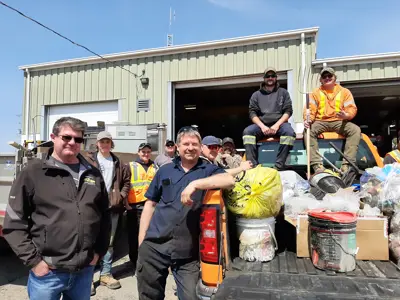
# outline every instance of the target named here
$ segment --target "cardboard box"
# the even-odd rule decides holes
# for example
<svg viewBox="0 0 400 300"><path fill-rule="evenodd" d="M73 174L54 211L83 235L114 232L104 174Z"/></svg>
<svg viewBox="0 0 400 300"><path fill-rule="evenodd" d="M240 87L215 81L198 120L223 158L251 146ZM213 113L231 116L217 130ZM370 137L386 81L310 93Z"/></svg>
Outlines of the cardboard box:
<svg viewBox="0 0 400 300"><path fill-rule="evenodd" d="M356 231L356 241L358 249L356 259L361 260L381 260L385 261L389 260L388 221L387 217L358 217ZM297 246L297 257L310 257L309 248L309 232L308 215L299 215L296 219L285 217L287 221L296 227L297 238L296 242Z"/></svg>

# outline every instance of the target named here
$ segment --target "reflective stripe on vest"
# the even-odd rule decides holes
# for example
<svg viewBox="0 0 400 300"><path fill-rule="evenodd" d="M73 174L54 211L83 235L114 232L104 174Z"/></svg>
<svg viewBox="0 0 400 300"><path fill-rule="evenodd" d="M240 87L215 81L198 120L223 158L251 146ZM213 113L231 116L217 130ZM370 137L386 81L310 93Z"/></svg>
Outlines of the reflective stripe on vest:
<svg viewBox="0 0 400 300"><path fill-rule="evenodd" d="M390 152L386 155L390 155L395 161L400 163L400 151L398 150L394 150Z"/></svg>
<svg viewBox="0 0 400 300"><path fill-rule="evenodd" d="M322 120L322 117L326 115L327 111L326 110L326 100L327 98L325 94L321 91L320 92L320 99L318 111L319 116ZM335 97L335 111L336 113L340 112L341 108L341 90Z"/></svg>
<svg viewBox="0 0 400 300"><path fill-rule="evenodd" d="M147 191L150 184L155 174L155 170L154 165L151 165L146 172L141 164L134 162L130 162L131 178L131 186L128 198L128 203L134 204L142 202L146 200L145 196L144 196Z"/></svg>

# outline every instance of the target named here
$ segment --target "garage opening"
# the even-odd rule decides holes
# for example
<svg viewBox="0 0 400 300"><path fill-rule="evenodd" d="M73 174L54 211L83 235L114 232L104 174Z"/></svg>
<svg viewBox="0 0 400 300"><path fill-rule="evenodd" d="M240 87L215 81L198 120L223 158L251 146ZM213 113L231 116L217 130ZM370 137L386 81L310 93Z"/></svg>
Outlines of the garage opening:
<svg viewBox="0 0 400 300"><path fill-rule="evenodd" d="M230 137L233 139L237 148L243 148L242 135L244 128L251 124L248 113L249 100L253 92L257 91L260 87L260 83L249 83L230 85L175 89L175 131L174 136L176 136L177 132L181 127L191 125L197 125L202 136L213 135L219 138ZM286 80L279 81L281 87L287 88Z"/></svg>
<svg viewBox="0 0 400 300"><path fill-rule="evenodd" d="M392 150L399 133L400 127L400 82L396 81L387 81L383 82L348 83L343 85L351 90L358 108L358 112L356 117L353 121L361 127L362 132L368 135L377 148L379 153L382 157L388 152Z"/></svg>

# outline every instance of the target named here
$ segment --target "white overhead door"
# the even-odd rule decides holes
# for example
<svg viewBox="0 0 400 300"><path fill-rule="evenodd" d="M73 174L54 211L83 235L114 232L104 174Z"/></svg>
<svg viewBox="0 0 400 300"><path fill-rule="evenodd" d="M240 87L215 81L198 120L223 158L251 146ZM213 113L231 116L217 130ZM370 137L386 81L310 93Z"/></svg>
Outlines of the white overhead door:
<svg viewBox="0 0 400 300"><path fill-rule="evenodd" d="M54 124L59 118L68 116L72 117L77 118L85 122L87 122L88 126L96 126L98 121L102 121L106 124L111 124L116 121L118 121L119 114L118 113L118 101L108 101L106 102L88 103L68 105L64 105L52 106L48 107L47 120L47 134L46 138L48 139L52 130Z"/></svg>

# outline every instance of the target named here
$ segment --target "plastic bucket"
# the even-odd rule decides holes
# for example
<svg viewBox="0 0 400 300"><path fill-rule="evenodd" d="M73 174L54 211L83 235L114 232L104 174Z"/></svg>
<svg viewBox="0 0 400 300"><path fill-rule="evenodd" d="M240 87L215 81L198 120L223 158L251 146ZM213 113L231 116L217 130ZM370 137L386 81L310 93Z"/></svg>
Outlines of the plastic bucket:
<svg viewBox="0 0 400 300"><path fill-rule="evenodd" d="M277 244L275 236L275 218L273 217L261 219L247 219L238 217L236 219L237 233L239 240L239 257L248 261L254 261L265 262L273 259L277 248Z"/></svg>
<svg viewBox="0 0 400 300"><path fill-rule="evenodd" d="M356 254L357 250L356 243L356 230L357 218L356 214L348 212L326 212L319 210L315 210L308 213L310 233L310 239L309 239L312 261L315 267L325 270L332 270L338 272L349 272L354 270L356 266Z"/></svg>

